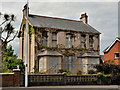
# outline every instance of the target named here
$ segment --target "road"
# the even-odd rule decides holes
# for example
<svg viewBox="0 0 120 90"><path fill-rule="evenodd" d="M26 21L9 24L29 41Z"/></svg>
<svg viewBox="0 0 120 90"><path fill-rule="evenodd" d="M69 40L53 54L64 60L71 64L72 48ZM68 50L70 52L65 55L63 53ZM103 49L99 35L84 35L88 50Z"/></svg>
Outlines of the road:
<svg viewBox="0 0 120 90"><path fill-rule="evenodd" d="M116 85L91 85L93 86L89 85L83 85L85 86L80 85L82 86L41 86L29 87L25 88L27 87L16 87L18 88L14 87L5 87L1 89L3 90L120 90L120 86Z"/></svg>

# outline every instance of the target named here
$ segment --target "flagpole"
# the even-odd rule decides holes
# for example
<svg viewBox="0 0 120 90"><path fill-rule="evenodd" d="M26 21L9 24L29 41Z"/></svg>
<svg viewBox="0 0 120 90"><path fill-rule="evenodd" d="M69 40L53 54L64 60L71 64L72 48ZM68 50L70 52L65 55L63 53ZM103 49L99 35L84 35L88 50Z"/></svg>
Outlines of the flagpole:
<svg viewBox="0 0 120 90"><path fill-rule="evenodd" d="M28 6L29 8L28 4L29 6L28 0L27 1L27 17L26 30L27 35L26 36L26 59L25 72L25 87L28 87Z"/></svg>

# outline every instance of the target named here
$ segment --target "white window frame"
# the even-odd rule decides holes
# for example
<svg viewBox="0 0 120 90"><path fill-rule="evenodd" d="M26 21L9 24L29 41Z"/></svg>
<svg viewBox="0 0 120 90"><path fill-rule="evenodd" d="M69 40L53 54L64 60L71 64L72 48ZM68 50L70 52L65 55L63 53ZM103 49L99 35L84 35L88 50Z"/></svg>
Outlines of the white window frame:
<svg viewBox="0 0 120 90"><path fill-rule="evenodd" d="M115 59L120 58L119 52L115 52L117 53L114 53L114 57ZM118 58L117 56L118 53Z"/></svg>
<svg viewBox="0 0 120 90"><path fill-rule="evenodd" d="M73 41L72 34L66 34L66 48L71 48L73 45Z"/></svg>
<svg viewBox="0 0 120 90"><path fill-rule="evenodd" d="M52 32L52 47L56 47L57 45L57 33L56 32ZM55 44L55 45L54 46L54 44Z"/></svg>

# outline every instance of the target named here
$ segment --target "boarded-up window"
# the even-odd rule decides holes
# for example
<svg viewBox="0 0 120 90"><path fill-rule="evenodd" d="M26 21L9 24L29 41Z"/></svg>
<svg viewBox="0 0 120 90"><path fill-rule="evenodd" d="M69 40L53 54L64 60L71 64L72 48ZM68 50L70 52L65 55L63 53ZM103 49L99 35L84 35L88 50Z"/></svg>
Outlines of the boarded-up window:
<svg viewBox="0 0 120 90"><path fill-rule="evenodd" d="M81 37L81 48L85 48L86 46L85 40L86 42L85 37L87 36L83 35Z"/></svg>
<svg viewBox="0 0 120 90"><path fill-rule="evenodd" d="M50 56L49 63L49 69L50 73L58 73L58 57L54 56Z"/></svg>
<svg viewBox="0 0 120 90"><path fill-rule="evenodd" d="M44 58L42 57L40 57L39 62L39 72L44 72Z"/></svg>
<svg viewBox="0 0 120 90"><path fill-rule="evenodd" d="M52 46L55 47L57 46L57 34L58 33L54 32L52 34Z"/></svg>
<svg viewBox="0 0 120 90"><path fill-rule="evenodd" d="M47 31L43 31L45 32L42 32L42 46L47 46L48 44L48 35Z"/></svg>
<svg viewBox="0 0 120 90"><path fill-rule="evenodd" d="M69 70L71 73L75 73L75 56L65 56L64 59L64 69Z"/></svg>
<svg viewBox="0 0 120 90"><path fill-rule="evenodd" d="M94 66L95 64L99 64L99 58L89 58L89 61L88 70L92 70L93 69L94 70L95 69Z"/></svg>
<svg viewBox="0 0 120 90"><path fill-rule="evenodd" d="M83 58L81 60L81 71L84 72L85 72L87 68L86 67L87 65L86 60L87 59Z"/></svg>
<svg viewBox="0 0 120 90"><path fill-rule="evenodd" d="M71 48L73 44L72 45L73 41L72 43L73 39L72 41L72 35L71 34L67 34L66 37L66 46L67 48Z"/></svg>

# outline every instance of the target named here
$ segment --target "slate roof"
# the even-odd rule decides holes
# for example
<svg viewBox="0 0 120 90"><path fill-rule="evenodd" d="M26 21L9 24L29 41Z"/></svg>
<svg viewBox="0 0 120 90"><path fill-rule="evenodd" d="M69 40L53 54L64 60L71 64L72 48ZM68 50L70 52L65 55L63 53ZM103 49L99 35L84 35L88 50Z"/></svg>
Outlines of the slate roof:
<svg viewBox="0 0 120 90"><path fill-rule="evenodd" d="M67 19L59 18L52 17L42 16L29 14L29 17L28 18L32 25L36 27L44 27L55 28L65 30L79 31L82 32L88 32L100 34L100 32L99 32L88 24L86 24L80 21Z"/></svg>

